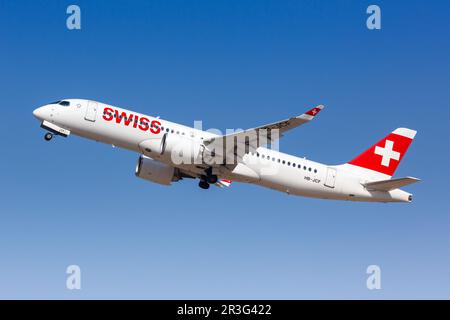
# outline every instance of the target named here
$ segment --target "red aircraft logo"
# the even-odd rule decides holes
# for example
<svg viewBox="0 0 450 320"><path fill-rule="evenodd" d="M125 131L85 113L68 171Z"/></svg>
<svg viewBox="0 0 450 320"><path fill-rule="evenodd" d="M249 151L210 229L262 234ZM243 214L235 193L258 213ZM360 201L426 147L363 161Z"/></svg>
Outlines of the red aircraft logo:
<svg viewBox="0 0 450 320"><path fill-rule="evenodd" d="M161 123L157 120L150 121L147 117L141 117L137 115L131 114L128 115L126 112L120 112L117 110L109 107L105 107L103 113L103 119L106 121L111 121L114 119L117 124L121 124L125 126L130 126L130 125L134 128L138 128L143 131L149 131L154 134L157 134L161 132Z"/></svg>

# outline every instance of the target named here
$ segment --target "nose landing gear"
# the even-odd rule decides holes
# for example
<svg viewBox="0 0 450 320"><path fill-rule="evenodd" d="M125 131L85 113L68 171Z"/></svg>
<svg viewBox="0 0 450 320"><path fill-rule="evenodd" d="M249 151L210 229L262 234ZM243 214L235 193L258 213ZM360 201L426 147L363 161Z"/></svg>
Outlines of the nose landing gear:
<svg viewBox="0 0 450 320"><path fill-rule="evenodd" d="M41 124L41 128L42 128L48 132L44 135L44 140L48 141L52 140L53 136L58 135L56 136L68 137L70 134L70 130L60 127L57 125L51 122L44 120Z"/></svg>
<svg viewBox="0 0 450 320"><path fill-rule="evenodd" d="M49 132L48 132L44 135L44 139L47 141L49 141L53 138L53 134Z"/></svg>

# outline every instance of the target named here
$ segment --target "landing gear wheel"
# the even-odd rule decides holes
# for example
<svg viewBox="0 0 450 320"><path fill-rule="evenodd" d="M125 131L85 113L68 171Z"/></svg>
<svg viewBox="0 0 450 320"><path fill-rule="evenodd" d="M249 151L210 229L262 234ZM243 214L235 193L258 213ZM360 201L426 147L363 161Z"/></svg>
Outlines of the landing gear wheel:
<svg viewBox="0 0 450 320"><path fill-rule="evenodd" d="M217 183L218 179L217 175L211 175L207 177L207 182L211 184L213 184Z"/></svg>
<svg viewBox="0 0 450 320"><path fill-rule="evenodd" d="M46 141L50 141L53 137L53 134L48 132L48 134L47 132L44 136L44 138Z"/></svg>
<svg viewBox="0 0 450 320"><path fill-rule="evenodd" d="M208 182L203 180L202 179L199 183L199 187L206 190L207 188L208 190L210 186Z"/></svg>
<svg viewBox="0 0 450 320"><path fill-rule="evenodd" d="M208 167L205 171L205 174L207 175L202 176L202 180L206 180L207 182L211 184L215 184L218 180L218 179L217 175L213 174L213 170L212 167Z"/></svg>

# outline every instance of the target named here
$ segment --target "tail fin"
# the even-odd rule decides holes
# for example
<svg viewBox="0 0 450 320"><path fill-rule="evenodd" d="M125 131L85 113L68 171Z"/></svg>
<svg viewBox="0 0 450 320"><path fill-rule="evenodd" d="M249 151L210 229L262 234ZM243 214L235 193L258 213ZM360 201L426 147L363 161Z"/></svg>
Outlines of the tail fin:
<svg viewBox="0 0 450 320"><path fill-rule="evenodd" d="M389 176L393 175L403 157L414 138L416 134L415 130L404 128L398 128L361 154L347 164L358 166L384 174Z"/></svg>

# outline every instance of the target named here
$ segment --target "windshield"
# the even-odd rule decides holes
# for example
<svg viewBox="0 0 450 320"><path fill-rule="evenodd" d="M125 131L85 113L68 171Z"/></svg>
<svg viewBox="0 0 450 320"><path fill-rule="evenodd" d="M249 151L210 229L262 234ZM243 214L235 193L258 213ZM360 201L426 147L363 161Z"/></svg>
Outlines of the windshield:
<svg viewBox="0 0 450 320"><path fill-rule="evenodd" d="M58 104L62 106L70 106L70 102L69 101L61 100L57 100L59 101L55 101L48 104Z"/></svg>

